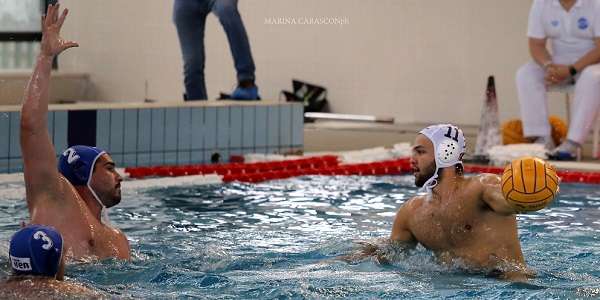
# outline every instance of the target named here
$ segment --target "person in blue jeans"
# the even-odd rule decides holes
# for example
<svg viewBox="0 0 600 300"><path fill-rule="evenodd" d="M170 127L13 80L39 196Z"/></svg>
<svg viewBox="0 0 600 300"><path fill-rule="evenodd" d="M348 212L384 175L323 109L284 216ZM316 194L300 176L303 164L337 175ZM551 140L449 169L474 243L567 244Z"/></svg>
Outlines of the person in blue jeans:
<svg viewBox="0 0 600 300"><path fill-rule="evenodd" d="M204 76L205 60L204 38L207 16L211 11L218 17L227 35L237 74L238 85L231 95L232 100L258 100L258 88L255 84L255 67L247 34L239 13L237 9L238 0L174 0L173 20L177 30L184 61L184 83L186 91L186 100L206 100L207 96Z"/></svg>

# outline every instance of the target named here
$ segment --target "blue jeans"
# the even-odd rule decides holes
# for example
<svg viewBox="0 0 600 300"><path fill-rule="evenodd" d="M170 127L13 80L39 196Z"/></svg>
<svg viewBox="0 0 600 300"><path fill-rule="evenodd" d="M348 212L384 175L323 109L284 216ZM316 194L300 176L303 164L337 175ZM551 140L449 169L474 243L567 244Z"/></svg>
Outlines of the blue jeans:
<svg viewBox="0 0 600 300"><path fill-rule="evenodd" d="M212 11L218 18L226 32L234 62L238 81L255 79L255 68L246 31L237 8L237 0L174 0L173 20L177 29L184 62L184 83L188 100L207 100L204 72L205 62L204 37L207 15Z"/></svg>

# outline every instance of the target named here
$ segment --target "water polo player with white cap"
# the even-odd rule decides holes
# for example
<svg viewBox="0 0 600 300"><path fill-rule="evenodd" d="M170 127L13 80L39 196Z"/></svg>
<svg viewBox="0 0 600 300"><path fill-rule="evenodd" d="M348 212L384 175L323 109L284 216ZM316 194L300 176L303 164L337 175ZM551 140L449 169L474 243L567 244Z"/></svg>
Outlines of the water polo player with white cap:
<svg viewBox="0 0 600 300"><path fill-rule="evenodd" d="M436 261L448 267L478 272L511 280L525 280L531 273L526 266L518 237L517 224L514 208L502 196L500 178L497 174L483 173L466 177L462 170L462 158L466 151L465 137L459 128L450 124L439 124L426 127L415 138L410 162L414 169L415 185L425 188L427 194L416 195L402 204L396 213L389 238L384 243L370 244L360 252L347 255L344 259L354 261L372 256L383 262L399 258L397 254L413 249L419 244L435 254Z"/></svg>
<svg viewBox="0 0 600 300"><path fill-rule="evenodd" d="M466 151L466 143L463 132L456 126L449 124L439 124L430 126L429 126L419 132L429 138L433 144L434 148L434 155L436 168L434 174L423 184L422 188L428 192L428 199L431 198L433 188L438 184L439 169L454 166L460 164L462 167L462 159Z"/></svg>

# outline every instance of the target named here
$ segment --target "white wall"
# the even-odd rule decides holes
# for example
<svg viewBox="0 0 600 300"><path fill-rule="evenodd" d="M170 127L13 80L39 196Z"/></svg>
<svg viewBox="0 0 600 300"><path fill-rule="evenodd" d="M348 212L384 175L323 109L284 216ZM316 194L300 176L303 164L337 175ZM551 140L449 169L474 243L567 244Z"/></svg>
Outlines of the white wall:
<svg viewBox="0 0 600 300"><path fill-rule="evenodd" d="M495 75L501 121L520 117L514 79L517 68L529 58L525 33L530 1L516 0L490 1L473 0L242 0L238 5L248 32L257 68L257 81L262 99L277 100L282 89L291 89L291 78L297 78L328 87L331 111L342 113L392 115L398 123L425 123L452 122L458 124L478 124L488 75ZM89 71L94 86L94 100L113 102L140 102L147 98L167 102L182 102L183 84L181 52L172 20L172 1L163 0L91 1L61 0L62 5L71 11L62 33L64 38L78 41L81 48L67 51L59 59L61 70ZM224 32L215 16L211 15L207 23L206 42L207 67L206 73L209 98L215 99L220 91L230 92L236 84L232 58ZM341 18L349 20L349 25L271 25L264 23L267 18L311 18Z"/></svg>

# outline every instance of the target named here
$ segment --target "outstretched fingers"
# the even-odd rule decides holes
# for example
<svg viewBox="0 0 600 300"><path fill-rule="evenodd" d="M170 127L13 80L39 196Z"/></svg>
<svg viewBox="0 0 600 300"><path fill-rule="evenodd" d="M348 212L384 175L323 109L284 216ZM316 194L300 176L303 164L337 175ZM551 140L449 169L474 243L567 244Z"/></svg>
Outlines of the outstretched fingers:
<svg viewBox="0 0 600 300"><path fill-rule="evenodd" d="M58 3L54 6L51 4L49 4L47 10L46 14L42 14L42 23L43 27L48 28L53 27L51 26L56 25L59 29L63 24L68 13L68 9L64 9L62 13L59 18L59 13L60 3Z"/></svg>
<svg viewBox="0 0 600 300"><path fill-rule="evenodd" d="M68 14L68 9L64 9L62 13L60 13L60 2L55 5L48 5L47 11L46 15L42 15L42 31L43 35L42 42L42 48L43 52L52 55L56 55L68 48L79 46L75 41L64 41L60 36L60 30L65 21Z"/></svg>
<svg viewBox="0 0 600 300"><path fill-rule="evenodd" d="M65 8L60 16L57 20L55 24L57 26L60 28L61 28L65 20L68 13L68 9Z"/></svg>
<svg viewBox="0 0 600 300"><path fill-rule="evenodd" d="M52 26L53 21L56 17L54 16L56 8L56 7L60 7L60 5L58 2L55 7L51 4L49 4L47 8L46 13L42 15L42 21L43 29L48 28L51 26Z"/></svg>
<svg viewBox="0 0 600 300"><path fill-rule="evenodd" d="M53 23L57 20L59 12L60 4L61 3L56 3L56 4L53 8L52 12L51 16L52 14L51 22Z"/></svg>

